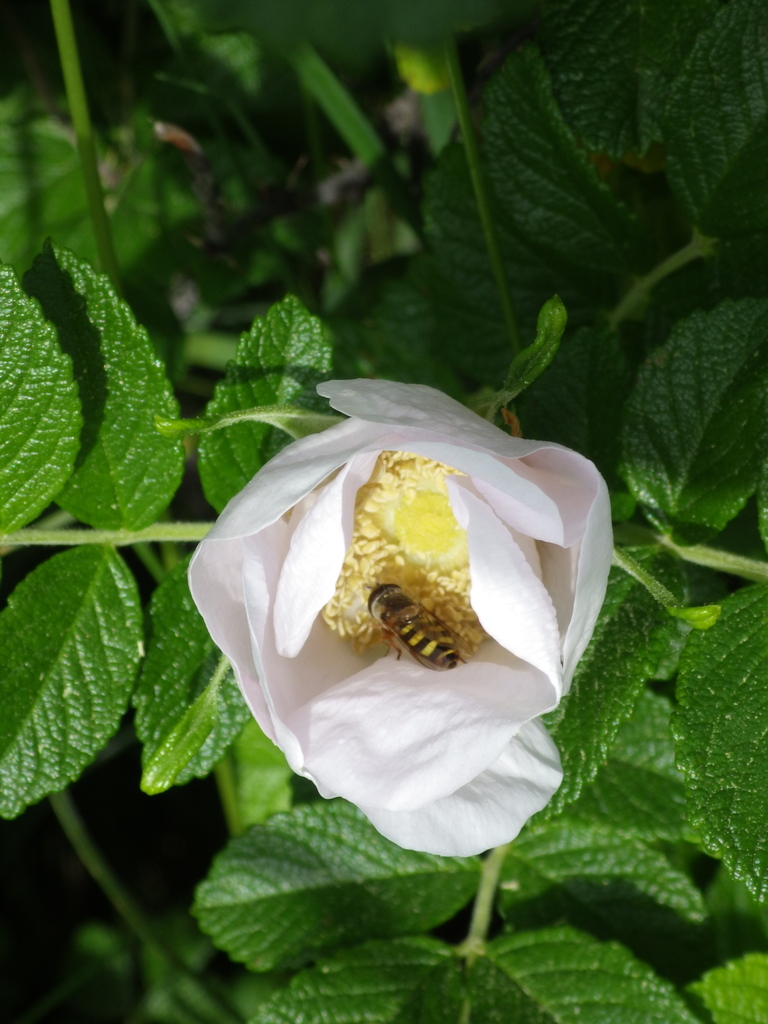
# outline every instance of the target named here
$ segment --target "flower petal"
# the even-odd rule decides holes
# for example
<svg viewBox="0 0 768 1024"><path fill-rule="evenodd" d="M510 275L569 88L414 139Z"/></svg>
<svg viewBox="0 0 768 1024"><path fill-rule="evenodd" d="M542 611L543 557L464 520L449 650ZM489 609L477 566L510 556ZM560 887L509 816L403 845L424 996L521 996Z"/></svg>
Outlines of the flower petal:
<svg viewBox="0 0 768 1024"><path fill-rule="evenodd" d="M333 595L346 552L352 541L355 499L358 488L370 478L379 453L373 452L354 456L320 492L316 500L303 516L293 531L288 552L281 570L275 601L275 636L278 653L289 658L295 657L303 646L318 614Z"/></svg>
<svg viewBox="0 0 768 1024"><path fill-rule="evenodd" d="M464 478L453 476L446 480L456 520L468 531L472 607L486 632L503 647L547 675L559 696L561 687L560 636L554 605L543 584L506 527L487 504L474 491L471 482Z"/></svg>
<svg viewBox="0 0 768 1024"><path fill-rule="evenodd" d="M529 817L546 806L562 780L559 752L540 720L533 720L523 726L497 760L484 772L455 792L418 809L400 812L360 805L361 809L380 833L402 847L445 856L470 856L510 841L515 838Z"/></svg>
<svg viewBox="0 0 768 1024"><path fill-rule="evenodd" d="M356 803L396 810L412 809L446 795L470 781L497 758L523 723L555 705L555 691L545 676L523 664L493 643L486 643L472 661L448 672L437 672L410 660L386 657L320 694L286 720L305 753L304 770L329 790Z"/></svg>

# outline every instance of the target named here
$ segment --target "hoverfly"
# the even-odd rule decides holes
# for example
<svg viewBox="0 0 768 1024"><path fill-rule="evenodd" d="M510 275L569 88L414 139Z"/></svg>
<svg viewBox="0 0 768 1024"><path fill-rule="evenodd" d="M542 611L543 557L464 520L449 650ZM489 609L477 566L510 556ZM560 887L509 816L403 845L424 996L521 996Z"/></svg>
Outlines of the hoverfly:
<svg viewBox="0 0 768 1024"><path fill-rule="evenodd" d="M407 594L396 584L384 583L376 586L371 593L368 602L369 611L382 630L386 642L396 649L399 660L401 651L405 651L421 664L436 670L452 669L465 661L469 653L462 641L444 622Z"/></svg>

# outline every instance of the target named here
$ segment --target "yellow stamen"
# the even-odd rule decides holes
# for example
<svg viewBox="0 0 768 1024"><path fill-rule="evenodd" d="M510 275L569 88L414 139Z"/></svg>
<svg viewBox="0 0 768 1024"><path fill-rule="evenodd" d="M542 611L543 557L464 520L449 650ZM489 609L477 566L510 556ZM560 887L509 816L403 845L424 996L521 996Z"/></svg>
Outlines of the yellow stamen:
<svg viewBox="0 0 768 1024"><path fill-rule="evenodd" d="M469 562L466 531L457 523L450 505L445 478L460 471L414 454L388 451L380 454L370 480L359 489L356 500L353 536L333 596L323 610L323 617L329 626L359 651L382 642L381 632L368 611L367 602L372 588L381 583L394 583L440 618L461 637L468 649L473 652L485 637L469 600Z"/></svg>

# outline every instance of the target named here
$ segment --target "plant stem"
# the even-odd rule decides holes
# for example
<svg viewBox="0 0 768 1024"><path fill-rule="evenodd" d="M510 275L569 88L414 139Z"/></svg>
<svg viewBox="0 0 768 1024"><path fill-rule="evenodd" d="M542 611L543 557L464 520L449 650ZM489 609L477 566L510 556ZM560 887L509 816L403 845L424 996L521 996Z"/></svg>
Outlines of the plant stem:
<svg viewBox="0 0 768 1024"><path fill-rule="evenodd" d="M683 546L677 544L667 537L641 525L629 524L614 524L614 538L617 542L626 544L649 545L663 547L682 560L757 582L768 583L768 562L743 556L702 545Z"/></svg>
<svg viewBox="0 0 768 1024"><path fill-rule="evenodd" d="M166 570L163 564L155 552L147 542L139 542L134 545L135 553L156 583L162 582L166 575Z"/></svg>
<svg viewBox="0 0 768 1024"><path fill-rule="evenodd" d="M615 330L624 320L641 311L647 303L651 291L656 284L688 263L700 257L705 257L713 252L714 242L694 230L693 237L688 244L662 261L647 274L637 280L616 306L609 318L609 326Z"/></svg>
<svg viewBox="0 0 768 1024"><path fill-rule="evenodd" d="M97 249L100 269L108 275L115 290L121 294L120 274L112 242L109 222L105 211L92 128L82 76L69 0L50 0L50 4L70 112L76 136L85 191Z"/></svg>
<svg viewBox="0 0 768 1024"><path fill-rule="evenodd" d="M123 546L146 542L156 542L171 541L196 543L202 540L214 525L208 522L170 523L159 522L142 530L132 531L126 529L116 530L74 529L54 530L39 529L32 527L24 528L6 535L0 535L0 551L6 547L27 546L72 546L84 544L96 544L116 546Z"/></svg>
<svg viewBox="0 0 768 1024"><path fill-rule="evenodd" d="M517 354L521 347L519 332L513 303L504 267L496 226L491 209L489 188L481 161L471 113L458 57L455 41L451 39L445 46L445 56L458 119L462 134L475 197L490 261L500 300L513 354Z"/></svg>
<svg viewBox="0 0 768 1024"><path fill-rule="evenodd" d="M386 193L394 210L421 236L422 228L418 207L408 191L404 180L391 164L382 140L351 94L317 53L309 44L302 43L293 47L286 55L302 85L318 104L352 151L369 169Z"/></svg>
<svg viewBox="0 0 768 1024"><path fill-rule="evenodd" d="M461 956L465 957L469 966L482 954L487 937L493 910L493 903L503 863L512 843L507 843L492 850L484 860L478 890L473 909L468 935L457 951Z"/></svg>
<svg viewBox="0 0 768 1024"><path fill-rule="evenodd" d="M202 989L210 1000L214 1001L219 1010L223 1024L240 1024L240 1018L214 993L177 957L176 953L155 935L143 912L128 891L113 873L109 865L95 844L68 792L64 792L49 796L51 805L62 829L89 873L105 894L114 908L142 943L151 948L172 967L186 976Z"/></svg>
<svg viewBox="0 0 768 1024"><path fill-rule="evenodd" d="M240 835L244 832L244 828L237 795L235 768L232 756L229 752L215 767L214 772L224 816L230 836L235 837Z"/></svg>
<svg viewBox="0 0 768 1024"><path fill-rule="evenodd" d="M656 600L665 607L677 607L679 602L675 595L670 591L628 554L626 550L618 547L614 547L612 560L613 564L619 567L643 585Z"/></svg>

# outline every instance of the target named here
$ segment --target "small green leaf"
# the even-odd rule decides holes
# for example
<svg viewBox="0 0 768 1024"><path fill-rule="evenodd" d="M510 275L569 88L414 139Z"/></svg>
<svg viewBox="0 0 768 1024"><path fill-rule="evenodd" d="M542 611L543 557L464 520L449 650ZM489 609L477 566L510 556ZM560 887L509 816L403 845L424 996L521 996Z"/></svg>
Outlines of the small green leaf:
<svg viewBox="0 0 768 1024"><path fill-rule="evenodd" d="M191 597L187 580L188 558L177 565L155 591L150 606L150 633L146 657L133 699L136 710L135 724L137 735L143 744L142 763L146 774L154 760L149 783L155 793L172 784L183 784L195 777L204 777L221 758L250 716L231 671L227 670L215 693L208 687L222 660ZM194 735L186 736L191 718L195 727Z"/></svg>
<svg viewBox="0 0 768 1024"><path fill-rule="evenodd" d="M768 302L746 299L736 302L726 300L709 312L696 312L678 323L664 346L652 354L641 371L633 393L627 405L624 436L623 473L631 491L661 526L671 523L698 524L721 530L744 506L756 487L766 432L765 396L768 390Z"/></svg>
<svg viewBox="0 0 768 1024"><path fill-rule="evenodd" d="M701 31L709 26L719 7L717 0L679 0L671 5L665 0L548 0L542 11L541 40L547 65L552 75L556 95L570 124L588 148L620 158L628 148L643 154L652 140L661 141L661 123L671 84Z"/></svg>
<svg viewBox="0 0 768 1024"><path fill-rule="evenodd" d="M0 663L3 667L0 725L0 815L13 818L29 804L50 793L57 792L76 779L115 732L128 702L140 656L142 635L140 603L134 580L121 559L112 549L86 546L58 554L41 564L15 590L0 617Z"/></svg>
<svg viewBox="0 0 768 1024"><path fill-rule="evenodd" d="M109 529L140 529L153 523L169 503L178 486L183 468L182 442L163 439L154 428L153 414L177 415L177 406L163 369L155 357L147 334L135 321L128 305L116 296L105 275L96 274L89 265L69 252L47 244L23 280L25 290L40 301L47 318L56 326L62 349L71 357L84 417L81 445L73 476L56 500L67 512L94 527Z"/></svg>
<svg viewBox="0 0 768 1024"><path fill-rule="evenodd" d="M430 929L449 918L469 901L478 883L478 860L448 859L401 849L380 836L358 810L342 801L305 804L289 814L274 815L265 825L252 827L246 834L233 840L215 860L209 876L197 887L194 911L202 929L234 960L246 962L251 969L262 971L293 964L338 944L351 944L372 937L383 938Z"/></svg>
<svg viewBox="0 0 768 1024"><path fill-rule="evenodd" d="M685 774L690 820L711 853L722 857L731 874L744 881L759 900L768 900L768 853L765 842L765 823L768 818L768 752L765 745L768 732L768 587L753 585L723 599L721 620L709 631L692 634L681 661L678 688L679 708L672 722L678 745L679 764Z"/></svg>
<svg viewBox="0 0 768 1024"><path fill-rule="evenodd" d="M591 642L577 668L571 693L565 697L557 710L547 717L550 730L560 750L565 775L561 786L545 813L556 813L579 795L584 785L591 781L609 754L621 722L629 717L640 694L677 632L678 627L646 589L622 570L615 567L611 569L606 597ZM630 549L638 561L668 587L679 589L679 569L668 556L642 549Z"/></svg>
<svg viewBox="0 0 768 1024"><path fill-rule="evenodd" d="M449 946L430 938L410 938L387 942L375 941L338 954L333 959L323 960L311 969L298 973L286 988L278 992L251 1019L249 1024L336 1024L382 1024L410 1021L408 1004L419 991L434 986L441 967L458 965Z"/></svg>
<svg viewBox="0 0 768 1024"><path fill-rule="evenodd" d="M273 813L290 810L292 802L292 788L290 784L293 773L282 752L262 731L254 719L250 719L233 745L232 752L235 768L237 797L242 824L246 827L266 821Z"/></svg>
<svg viewBox="0 0 768 1024"><path fill-rule="evenodd" d="M701 35L671 88L664 120L664 132L668 155L667 169L669 181L690 220L706 235L717 237L753 235L761 239L764 248L768 226L768 203L762 170L768 158L766 127L768 120L768 12L762 0L735 0L719 8L706 30Z"/></svg>
<svg viewBox="0 0 768 1024"><path fill-rule="evenodd" d="M691 990L701 997L715 1024L768 1024L768 956L764 953L754 953L710 971L699 981L690 986Z"/></svg>
<svg viewBox="0 0 768 1024"><path fill-rule="evenodd" d="M666 610L671 615L686 622L693 628L697 630L705 630L710 628L717 622L722 610L720 605L708 605L704 606L681 607L673 606L668 606Z"/></svg>
<svg viewBox="0 0 768 1024"><path fill-rule="evenodd" d="M315 393L315 385L328 377L330 370L330 347L320 320L309 315L296 298L290 296L270 309L265 319L256 319L249 332L240 336L235 363L228 366L226 379L217 385L214 397L206 409L206 419L213 421L256 407L292 404L312 413L326 412L325 404ZM201 481L208 501L219 511L289 439L285 431L263 422L243 422L202 436L199 448Z"/></svg>
<svg viewBox="0 0 768 1024"><path fill-rule="evenodd" d="M610 822L612 826L646 839L660 838L675 841L683 838L685 819L685 798L683 777L675 765L675 747L670 730L671 707L665 698L646 691L641 696L630 719L620 727L607 762L601 766L593 782L583 790L579 798L569 809L569 813L599 823Z"/></svg>
<svg viewBox="0 0 768 1024"><path fill-rule="evenodd" d="M503 387L497 396L494 411L511 401L531 384L547 367L557 353L567 321L567 311L558 296L554 296L543 305L539 314L534 342L522 350L513 360Z"/></svg>
<svg viewBox="0 0 768 1024"><path fill-rule="evenodd" d="M521 1024L629 1024L697 1024L695 1020L671 985L654 974L646 964L633 958L626 949L615 943L601 943L574 928L560 927L502 937L491 943L487 951L490 964L478 963L470 974L469 988L473 1021L503 1020ZM490 1004L504 1007L504 1012L494 1016L485 1009Z"/></svg>
<svg viewBox="0 0 768 1024"><path fill-rule="evenodd" d="M504 862L499 897L503 915L515 929L540 927L564 920L601 938L617 939L665 975L688 978L699 968L707 934L703 926L705 910L699 890L654 847L623 831L571 818L563 818L528 830L514 842Z"/></svg>
<svg viewBox="0 0 768 1024"><path fill-rule="evenodd" d="M0 266L0 532L10 532L33 520L49 503L65 483L74 466L82 420L76 386L73 382L71 361L59 349L55 329L43 318L39 305L24 294L11 267Z"/></svg>

